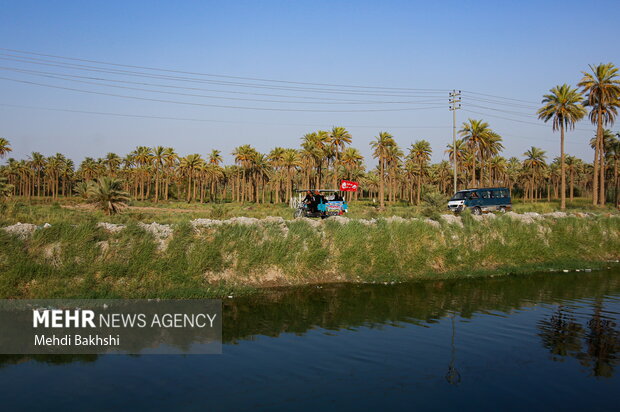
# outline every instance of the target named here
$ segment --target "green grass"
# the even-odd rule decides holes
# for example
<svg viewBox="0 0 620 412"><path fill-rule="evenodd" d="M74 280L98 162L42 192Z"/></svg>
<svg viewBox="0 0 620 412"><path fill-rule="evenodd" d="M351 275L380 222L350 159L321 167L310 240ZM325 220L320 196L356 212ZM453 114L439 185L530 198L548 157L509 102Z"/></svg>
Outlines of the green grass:
<svg viewBox="0 0 620 412"><path fill-rule="evenodd" d="M126 223L140 221L149 223L154 222L169 224L181 224L197 218L226 219L239 216L258 218L277 216L288 220L293 218L293 211L287 204L219 203L191 203L175 201L158 203L133 201L130 209L119 215L109 217L99 211L83 208L83 202L77 198L61 199L55 202L50 199L30 200L15 198L0 204L0 226L5 226L20 222L25 222L37 224L70 222L77 223L104 221L115 223ZM423 217L426 211L424 206L411 206L404 202L387 203L385 210L380 211L375 203L367 200L350 202L348 218L367 219L396 216L406 218ZM513 206L517 213L530 212L547 213L559 210L559 201L524 202L515 198ZM567 212L584 212L600 214L619 214L618 210L610 206L603 208L592 206L589 200L584 198L578 198L573 202L567 202Z"/></svg>
<svg viewBox="0 0 620 412"><path fill-rule="evenodd" d="M526 212L548 213L560 210L560 200L552 200L548 202L546 199L544 200L533 202L520 199L513 199L513 204L514 210L521 213ZM567 197L566 206L567 212L610 213L618 213L618 209L614 207L613 203L607 203L606 207L594 206L591 203L591 199L585 198L576 198L571 202Z"/></svg>
<svg viewBox="0 0 620 412"><path fill-rule="evenodd" d="M414 279L482 276L524 272L533 270L596 267L607 261L620 258L620 217L606 217L545 219L533 224L522 223L503 216L478 222L468 215L463 216L464 227L442 223L439 228L419 220L389 222L383 219L369 225L355 219L345 224L327 219L317 228L305 221L288 221L284 224L264 222L258 225L226 225L193 230L186 217L174 226L174 233L165 250L160 250L153 236L137 226L136 220L126 215L110 219L90 213L40 205L13 212L31 218L49 220L53 227L35 231L33 236L23 240L0 230L0 298L81 298L212 297L253 292L262 287L330 282L400 282ZM95 226L98 220L126 222L127 228L115 235ZM9 212L4 214L4 222L11 219Z"/></svg>

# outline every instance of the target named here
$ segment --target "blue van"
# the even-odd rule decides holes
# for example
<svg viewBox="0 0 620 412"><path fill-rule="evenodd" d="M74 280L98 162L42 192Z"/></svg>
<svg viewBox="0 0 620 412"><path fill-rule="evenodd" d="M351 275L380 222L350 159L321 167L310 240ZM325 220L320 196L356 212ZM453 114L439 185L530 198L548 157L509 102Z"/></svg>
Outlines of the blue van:
<svg viewBox="0 0 620 412"><path fill-rule="evenodd" d="M496 211L505 212L512 209L510 191L508 188L482 188L478 189L468 189L457 192L448 202L448 209L453 212L458 213L462 211L468 207L474 215L479 215L483 213Z"/></svg>

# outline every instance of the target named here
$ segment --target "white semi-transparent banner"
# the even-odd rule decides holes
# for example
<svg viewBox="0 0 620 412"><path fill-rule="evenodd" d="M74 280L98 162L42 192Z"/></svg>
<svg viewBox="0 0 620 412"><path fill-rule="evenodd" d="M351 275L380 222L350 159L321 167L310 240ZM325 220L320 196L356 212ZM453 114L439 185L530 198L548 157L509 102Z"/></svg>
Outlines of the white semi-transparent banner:
<svg viewBox="0 0 620 412"><path fill-rule="evenodd" d="M0 354L97 354L110 353L133 354L220 354L222 349L222 304L220 300L106 300L99 299L87 300L51 299L47 300L0 300Z"/></svg>

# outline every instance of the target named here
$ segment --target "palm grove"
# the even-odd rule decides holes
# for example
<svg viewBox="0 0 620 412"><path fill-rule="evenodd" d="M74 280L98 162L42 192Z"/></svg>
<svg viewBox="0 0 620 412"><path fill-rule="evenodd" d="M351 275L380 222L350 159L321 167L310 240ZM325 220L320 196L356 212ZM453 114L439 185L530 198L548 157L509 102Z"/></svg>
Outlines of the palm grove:
<svg viewBox="0 0 620 412"><path fill-rule="evenodd" d="M330 131L321 130L303 135L299 148L274 148L268 153L261 153L248 144L234 148L234 165L224 165L221 152L213 149L208 155L194 154L181 156L171 147L139 147L123 157L111 152L101 159L85 158L76 169L74 162L61 154L46 157L36 151L24 160L9 159L0 169L0 196L49 197L54 199L75 195L89 199L111 213L130 198L157 202L175 199L190 202L211 202L222 201L270 203L287 202L296 188L336 188L340 179L359 181L362 191L348 196L375 198L383 208L386 201L419 204L423 193L434 190L448 195L454 191L452 180L452 161L457 160L458 188L505 185L526 200L561 199L561 208L565 208L567 193L570 200L577 196L590 196L594 205L603 205L608 201L619 202L619 186L620 136L607 129L614 123L620 103L620 84L617 67L610 63L590 67L575 88L565 84L554 87L543 97L538 116L560 134L560 156L550 160L542 149L532 147L525 151L522 159L500 156L503 149L502 138L485 120L470 119L462 125L455 145L449 144L445 150L450 160L431 164L432 147L427 140L419 140L403 150L389 132L380 132L371 143L372 154L379 164L373 170L366 170L363 155L351 146L352 136L344 127L335 127ZM595 152L593 162L589 163L564 153L565 133L586 116L597 129L590 143ZM10 141L0 137L0 157L6 157L11 150Z"/></svg>

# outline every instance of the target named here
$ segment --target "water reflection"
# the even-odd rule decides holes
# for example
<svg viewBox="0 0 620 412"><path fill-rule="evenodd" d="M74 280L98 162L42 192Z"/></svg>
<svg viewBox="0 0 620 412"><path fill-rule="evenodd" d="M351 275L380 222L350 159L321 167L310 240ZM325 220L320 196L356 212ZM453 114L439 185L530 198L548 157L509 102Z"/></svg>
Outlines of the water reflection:
<svg viewBox="0 0 620 412"><path fill-rule="evenodd" d="M456 359L456 350L455 337L456 333L455 316L454 312L451 317L452 334L451 337L451 358L447 373L445 377L448 383L452 385L458 385L461 381L461 377L460 372L456 369L455 365Z"/></svg>
<svg viewBox="0 0 620 412"><path fill-rule="evenodd" d="M614 369L618 362L618 353L620 349L620 335L615 320L605 313L603 297L598 296L593 299L591 307L593 311L589 317L576 316L571 308L559 305L556 311L549 317L540 321L538 325L543 344L551 352L553 361L563 361L568 357L572 357L578 360L580 364L586 368L591 376L600 377L613 377Z"/></svg>
<svg viewBox="0 0 620 412"><path fill-rule="evenodd" d="M324 342L331 338L326 332L360 329L375 330L389 325L402 326L419 325L430 331L425 338L438 339L448 348L441 367L442 380L452 385L464 384L457 360L457 353L463 353L463 365L472 358L471 333L463 330L463 321L481 322L481 316L494 315L481 323L480 334L498 325L525 329L534 339L527 348L531 351L547 349L555 362L574 358L594 377L611 377L618 362L619 334L615 321L619 317L606 307L610 300L620 298L620 270L596 273L538 274L500 278L420 282L396 285L330 285L274 290L270 294L224 300L223 341L225 346L250 342L265 337L278 337L284 335L312 335L316 339L314 331L324 331ZM0 367L32 360L54 364L77 362L94 362L98 360L97 355L79 356L42 356L0 356ZM536 307L544 308L535 320L517 320L513 314ZM508 332L502 341L487 342L486 345L504 345L511 342ZM497 315L502 316L498 323L489 324L489 319L497 319ZM443 325L449 325L449 332L444 334Z"/></svg>

